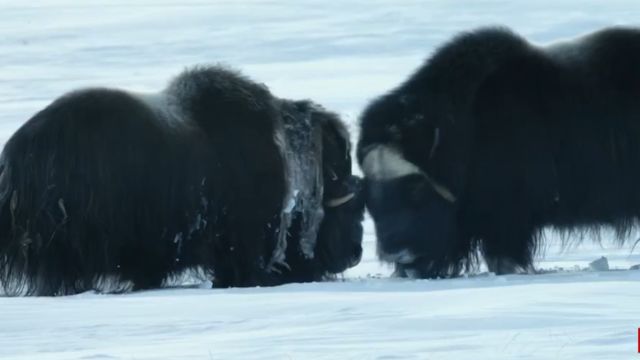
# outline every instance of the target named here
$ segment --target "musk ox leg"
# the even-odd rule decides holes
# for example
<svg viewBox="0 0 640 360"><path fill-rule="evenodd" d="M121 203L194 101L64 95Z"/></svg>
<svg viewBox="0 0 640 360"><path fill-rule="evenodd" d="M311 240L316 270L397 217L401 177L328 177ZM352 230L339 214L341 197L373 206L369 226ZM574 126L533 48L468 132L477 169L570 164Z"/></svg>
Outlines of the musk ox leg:
<svg viewBox="0 0 640 360"><path fill-rule="evenodd" d="M530 272L533 268L533 255L535 247L535 232L523 219L505 218L501 221L497 222L490 226L491 232L482 237L481 250L489 270L497 275L510 274L518 272Z"/></svg>
<svg viewBox="0 0 640 360"><path fill-rule="evenodd" d="M489 271L498 275L502 275L518 273L534 273L534 268L531 259L523 259L515 260L509 255L502 254L498 255L493 253L485 247L483 247L483 251L486 263Z"/></svg>
<svg viewBox="0 0 640 360"><path fill-rule="evenodd" d="M492 258L485 255L486 259L487 266L490 272L494 273L498 275L512 274L517 272L518 266L513 260L506 258Z"/></svg>
<svg viewBox="0 0 640 360"><path fill-rule="evenodd" d="M533 255L537 238L537 232L532 211L534 207L533 202L529 194L532 190L525 180L527 175L520 172L520 163L530 164L525 156L514 155L519 149L516 145L510 147L515 150L508 152L509 146L503 148L496 145L497 141L493 144L484 146L477 151L476 163L471 173L465 205L461 213L460 222L464 232L479 240L480 249L490 270L497 274L508 274L532 268ZM532 165L528 169L537 168Z"/></svg>
<svg viewBox="0 0 640 360"><path fill-rule="evenodd" d="M478 240L480 251L485 259L490 271L499 274L507 274L532 268L533 255L537 238L537 232L530 210L530 203L526 197L521 196L525 191L521 190L515 178L509 176L504 172L500 173L491 166L492 160L477 168L485 171L473 171L483 175L474 177L473 185L469 185L469 193L463 210L460 214L460 226L465 233ZM506 163L506 161L497 161L494 163ZM502 176L490 176L497 173Z"/></svg>
<svg viewBox="0 0 640 360"><path fill-rule="evenodd" d="M161 287L162 283L168 272L166 264L161 261L166 258L166 254L155 254L147 249L138 249L138 251L130 252L122 257L120 268L122 272L122 278L132 281L132 290L136 291L152 289Z"/></svg>
<svg viewBox="0 0 640 360"><path fill-rule="evenodd" d="M270 275L267 271L265 266L273 249L275 239L272 229L277 228L273 215L260 219L258 210L247 207L246 213L237 219L230 219L226 216L217 222L215 227L217 234L212 236L216 239L211 243L211 258L204 261L210 265L205 266L211 274L212 288L219 288L263 286L275 285L270 281Z"/></svg>
<svg viewBox="0 0 640 360"><path fill-rule="evenodd" d="M261 245L266 246L264 233L260 231L251 231L252 226L256 230L256 225L245 224L241 225L247 228L237 232L234 236L233 245L223 251L222 255L227 257L226 261L222 262L221 266L215 265L215 275L212 282L214 287L243 287L266 286L270 285L267 280L267 276L265 265L269 252L259 246Z"/></svg>
<svg viewBox="0 0 640 360"><path fill-rule="evenodd" d="M476 119L475 142L467 187L467 198L464 223L468 227L468 231L481 239L481 249L490 270L498 274L505 274L523 270L528 271L532 268L533 256L537 241L539 225L544 223L544 217L554 211L554 195L556 191L554 162L549 141L549 135L541 120L544 115L535 110L538 95L515 89L517 84L524 89L536 89L536 81L548 80L545 73L538 74L536 59L529 61L521 61L498 72L479 89L475 114ZM540 79L534 78L526 73L539 75Z"/></svg>

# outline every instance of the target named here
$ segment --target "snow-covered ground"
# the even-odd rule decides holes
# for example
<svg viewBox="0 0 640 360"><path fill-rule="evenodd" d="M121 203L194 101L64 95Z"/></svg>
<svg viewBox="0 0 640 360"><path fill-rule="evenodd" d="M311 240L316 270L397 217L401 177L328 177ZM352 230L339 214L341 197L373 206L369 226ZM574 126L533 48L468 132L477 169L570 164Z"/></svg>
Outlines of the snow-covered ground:
<svg viewBox="0 0 640 360"><path fill-rule="evenodd" d="M203 288L161 290L121 295L82 294L63 298L0 298L0 359L378 359L638 359L636 340L640 319L640 271L621 270L640 262L640 248L608 246L606 233L602 246L590 242L561 251L556 237L550 235L548 249L539 257L538 268L566 270L545 275L477 276L450 280L424 281L389 279L390 269L375 260L375 239L371 222L367 221L363 263L345 274L344 281L318 284L294 284L273 288L215 290ZM366 102L401 81L440 43L458 31L488 24L507 25L540 43L569 38L609 24L639 24L640 4L634 0L499 1L495 0L419 1L306 1L284 0L258 1L143 0L86 1L74 0L28 1L0 0L0 144L4 142L22 122L63 92L82 86L107 85L141 91L158 90L185 66L201 63L224 62L267 84L280 97L311 98L340 113L352 126ZM600 272L574 271L605 255L616 271Z"/></svg>

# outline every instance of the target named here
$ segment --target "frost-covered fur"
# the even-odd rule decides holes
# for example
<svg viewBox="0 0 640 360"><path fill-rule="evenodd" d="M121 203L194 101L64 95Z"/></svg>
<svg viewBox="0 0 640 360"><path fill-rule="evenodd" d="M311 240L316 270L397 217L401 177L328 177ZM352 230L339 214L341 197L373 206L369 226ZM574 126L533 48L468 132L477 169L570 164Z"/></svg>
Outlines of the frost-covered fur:
<svg viewBox="0 0 640 360"><path fill-rule="evenodd" d="M590 34L579 39L543 47L533 45L506 29L488 28L461 34L443 46L403 84L372 102L362 114L358 158L366 177L366 201L376 225L381 258L396 262L399 274L423 277L454 276L475 264L478 252L483 255L492 271L503 273L532 269L533 257L541 241L541 230L548 226L567 232L596 230L603 226L613 226L623 240L640 216L640 39L640 30L628 28L609 28Z"/></svg>
<svg viewBox="0 0 640 360"><path fill-rule="evenodd" d="M2 154L0 182L0 278L7 293L45 295L69 294L101 287L106 278L123 285L132 283L134 289L157 288L170 276L191 268L200 268L210 276L215 286L273 285L293 281L317 281L357 264L361 254L361 223L364 206L360 196L338 206L331 200L357 192L359 180L352 176L348 134L337 116L310 102L284 100L273 97L268 89L227 68L198 67L180 74L159 94L143 94L107 89L78 90L61 97L26 122L7 143ZM303 174L293 180L291 173Z"/></svg>

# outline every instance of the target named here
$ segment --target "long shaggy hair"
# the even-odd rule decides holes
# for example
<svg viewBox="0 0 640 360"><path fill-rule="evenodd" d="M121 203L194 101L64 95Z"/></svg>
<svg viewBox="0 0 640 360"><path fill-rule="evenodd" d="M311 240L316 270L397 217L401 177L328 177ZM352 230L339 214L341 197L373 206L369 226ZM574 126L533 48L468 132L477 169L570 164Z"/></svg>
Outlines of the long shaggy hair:
<svg viewBox="0 0 640 360"><path fill-rule="evenodd" d="M640 29L608 28L574 40L542 47L533 45L506 29L486 28L462 34L440 48L403 84L372 102L363 113L357 155L366 177L366 201L376 225L380 258L397 264L399 275L430 277L454 276L476 265L478 253L483 255L490 270L499 274L532 269L533 259L544 228L550 227L567 232L583 229L596 230L608 225L616 230L620 241L624 241L640 215L640 83Z"/></svg>
<svg viewBox="0 0 640 360"><path fill-rule="evenodd" d="M65 94L27 121L6 143L0 163L0 280L8 294L59 295L100 288L106 279L125 288L142 289L160 287L168 277L196 267L211 277L215 287L275 285L293 281L317 281L356 265L361 255L363 201L359 195L359 179L352 176L348 133L337 116L310 102L282 100L271 95L268 89L231 70L216 66L191 69L178 76L159 94L140 94L108 89L88 89Z"/></svg>

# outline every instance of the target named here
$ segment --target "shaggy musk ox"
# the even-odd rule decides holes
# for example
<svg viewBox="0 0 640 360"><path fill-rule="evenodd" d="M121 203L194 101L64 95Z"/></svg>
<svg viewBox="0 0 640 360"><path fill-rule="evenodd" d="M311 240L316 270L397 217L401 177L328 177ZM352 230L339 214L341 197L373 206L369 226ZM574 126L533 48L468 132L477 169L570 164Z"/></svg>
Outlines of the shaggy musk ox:
<svg viewBox="0 0 640 360"><path fill-rule="evenodd" d="M454 276L477 265L477 254L483 255L490 270L498 274L533 270L533 257L541 242L542 228L551 227L566 233L596 231L603 226L614 227L621 242L636 223L640 214L640 30L620 28L605 29L574 40L541 47L533 45L506 29L488 28L461 34L440 48L403 84L372 102L363 113L357 155L365 176L366 203L375 221L380 259L395 263L398 275L432 278Z"/></svg>
<svg viewBox="0 0 640 360"><path fill-rule="evenodd" d="M0 276L7 293L44 295L69 294L102 287L106 279L134 289L156 288L168 277L190 268L200 268L210 275L215 286L255 286L319 280L358 264L361 254L363 200L358 195L359 180L352 175L348 132L337 116L308 101L291 101L274 98L266 87L222 67L200 67L182 73L159 94L140 94L108 89L81 90L64 95L26 122L8 141L2 153L0 183Z"/></svg>

